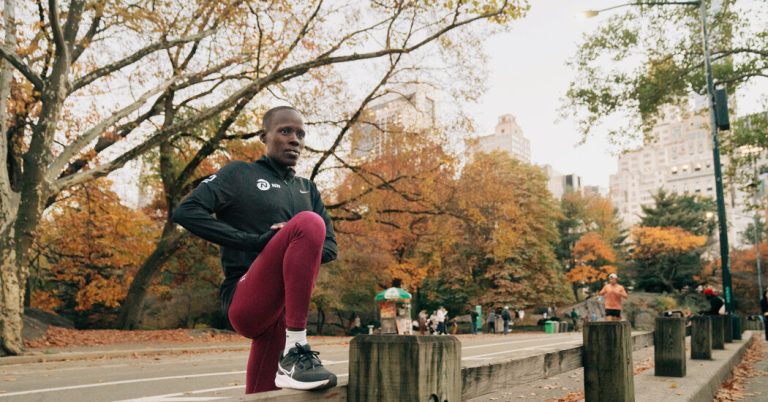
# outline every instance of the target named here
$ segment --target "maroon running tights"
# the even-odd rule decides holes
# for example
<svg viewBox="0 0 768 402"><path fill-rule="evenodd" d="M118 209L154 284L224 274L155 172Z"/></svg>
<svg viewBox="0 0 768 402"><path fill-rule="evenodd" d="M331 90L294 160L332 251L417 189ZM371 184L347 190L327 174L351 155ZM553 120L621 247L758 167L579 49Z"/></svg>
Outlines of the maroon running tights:
<svg viewBox="0 0 768 402"><path fill-rule="evenodd" d="M285 346L285 328L305 328L312 290L318 273L325 236L325 224L322 218L314 212L305 211L296 215L281 229L274 236L252 264L247 272L238 282L228 314L232 326L240 334L253 340L246 372L246 393L264 392L278 389L274 384L279 358Z"/></svg>

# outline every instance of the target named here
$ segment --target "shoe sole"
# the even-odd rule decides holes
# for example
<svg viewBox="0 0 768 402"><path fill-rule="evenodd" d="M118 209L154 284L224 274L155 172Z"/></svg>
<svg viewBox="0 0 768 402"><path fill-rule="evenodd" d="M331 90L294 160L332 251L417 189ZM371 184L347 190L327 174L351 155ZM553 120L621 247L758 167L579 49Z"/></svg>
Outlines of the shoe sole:
<svg viewBox="0 0 768 402"><path fill-rule="evenodd" d="M303 382L297 381L288 376L279 374L275 377L275 386L286 389L285 388L301 390L317 390L329 388L336 386L337 381L336 376L332 376L328 379L314 382Z"/></svg>

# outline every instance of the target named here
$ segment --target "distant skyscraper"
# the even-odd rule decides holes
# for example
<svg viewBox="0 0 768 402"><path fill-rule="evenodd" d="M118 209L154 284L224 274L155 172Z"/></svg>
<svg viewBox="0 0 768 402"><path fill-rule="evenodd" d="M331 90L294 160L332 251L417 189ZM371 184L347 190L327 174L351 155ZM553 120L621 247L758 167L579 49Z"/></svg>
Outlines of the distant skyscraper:
<svg viewBox="0 0 768 402"><path fill-rule="evenodd" d="M471 153L481 152L504 151L520 161L527 163L531 163L530 154L530 141L523 135L522 130L518 125L514 116L510 114L506 114L499 117L494 133L476 138L470 146Z"/></svg>
<svg viewBox="0 0 768 402"><path fill-rule="evenodd" d="M654 126L651 132L656 141L647 143L639 148L621 155L618 160L618 171L610 177L610 197L626 225L631 226L640 222L643 206L652 206L654 202L652 197L661 188L671 193L704 196L715 199L714 172L712 161L712 144L710 135L708 110L698 108L696 113L670 107L666 107L663 119ZM746 205L744 195L735 189L727 186L725 198L729 228L729 241L732 245L739 244L741 237L737 234L745 229L750 219L744 219ZM727 159L724 154L721 163L727 165ZM693 100L694 107L700 103Z"/></svg>
<svg viewBox="0 0 768 402"><path fill-rule="evenodd" d="M414 85L384 97L366 109L360 123L356 124L350 136L349 147L352 159L374 158L382 155L392 143L392 136L420 132L435 128L437 116L436 111L436 102L429 87Z"/></svg>

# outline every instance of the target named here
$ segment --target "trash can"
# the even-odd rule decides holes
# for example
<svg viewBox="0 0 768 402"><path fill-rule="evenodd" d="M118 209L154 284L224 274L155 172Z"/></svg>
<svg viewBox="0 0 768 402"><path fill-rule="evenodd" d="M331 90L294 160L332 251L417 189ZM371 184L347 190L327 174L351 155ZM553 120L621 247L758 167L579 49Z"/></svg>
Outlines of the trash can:
<svg viewBox="0 0 768 402"><path fill-rule="evenodd" d="M563 333L568 332L568 324L565 322L560 322L559 328L559 332Z"/></svg>
<svg viewBox="0 0 768 402"><path fill-rule="evenodd" d="M553 332L555 333L559 333L560 331L560 322L556 321L553 321Z"/></svg>
<svg viewBox="0 0 768 402"><path fill-rule="evenodd" d="M554 324L556 324L552 321L545 321L544 325L545 333L552 334L550 333L554 333Z"/></svg>

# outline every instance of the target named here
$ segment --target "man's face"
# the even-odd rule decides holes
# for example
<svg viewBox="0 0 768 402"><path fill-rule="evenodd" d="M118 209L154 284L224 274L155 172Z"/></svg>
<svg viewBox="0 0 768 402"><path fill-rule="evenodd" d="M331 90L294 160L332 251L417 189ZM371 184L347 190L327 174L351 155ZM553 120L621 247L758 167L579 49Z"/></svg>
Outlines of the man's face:
<svg viewBox="0 0 768 402"><path fill-rule="evenodd" d="M268 128L263 136L263 140L266 145L266 153L268 157L278 164L284 166L295 166L304 147L304 140L305 134L303 122L301 115L296 111L289 109L284 109L276 112L272 117Z"/></svg>

